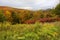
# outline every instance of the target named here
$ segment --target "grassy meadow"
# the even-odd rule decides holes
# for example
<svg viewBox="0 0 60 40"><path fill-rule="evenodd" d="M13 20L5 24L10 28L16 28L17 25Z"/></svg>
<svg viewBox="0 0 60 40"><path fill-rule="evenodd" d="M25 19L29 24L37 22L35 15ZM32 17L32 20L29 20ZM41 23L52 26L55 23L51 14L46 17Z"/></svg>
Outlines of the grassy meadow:
<svg viewBox="0 0 60 40"><path fill-rule="evenodd" d="M0 40L60 40L60 22L46 23L41 23L37 22L34 24L18 24L12 25L11 23L7 22L3 23L0 23Z"/></svg>

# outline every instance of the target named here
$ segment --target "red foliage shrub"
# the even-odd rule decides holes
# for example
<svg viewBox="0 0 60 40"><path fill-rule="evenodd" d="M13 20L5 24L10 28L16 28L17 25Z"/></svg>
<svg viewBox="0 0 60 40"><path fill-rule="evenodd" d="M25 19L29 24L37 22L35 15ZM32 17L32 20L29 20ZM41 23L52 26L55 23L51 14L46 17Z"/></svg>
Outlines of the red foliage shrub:
<svg viewBox="0 0 60 40"><path fill-rule="evenodd" d="M56 20L52 18L40 18L39 21L40 22L44 23L45 22L54 22Z"/></svg>
<svg viewBox="0 0 60 40"><path fill-rule="evenodd" d="M60 18L39 18L41 19L33 20L27 20L23 23L30 24L34 24L36 21L44 23L45 22L51 22L60 21Z"/></svg>
<svg viewBox="0 0 60 40"><path fill-rule="evenodd" d="M23 23L29 24L33 24L37 21L35 20L27 20Z"/></svg>
<svg viewBox="0 0 60 40"><path fill-rule="evenodd" d="M60 21L60 18L55 18L56 21Z"/></svg>

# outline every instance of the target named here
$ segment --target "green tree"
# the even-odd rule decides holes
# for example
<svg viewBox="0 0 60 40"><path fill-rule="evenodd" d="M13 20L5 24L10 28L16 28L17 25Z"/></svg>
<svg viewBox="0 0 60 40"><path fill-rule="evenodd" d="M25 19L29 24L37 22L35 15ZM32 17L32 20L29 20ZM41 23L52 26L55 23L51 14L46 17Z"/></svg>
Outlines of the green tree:
<svg viewBox="0 0 60 40"><path fill-rule="evenodd" d="M11 14L12 18L12 23L14 24L19 23L19 19L14 11L13 13L12 11L12 16Z"/></svg>
<svg viewBox="0 0 60 40"><path fill-rule="evenodd" d="M4 14L2 10L0 10L0 22L2 22L6 21Z"/></svg>
<svg viewBox="0 0 60 40"><path fill-rule="evenodd" d="M58 4L55 9L54 12L54 13L60 17L60 4Z"/></svg>

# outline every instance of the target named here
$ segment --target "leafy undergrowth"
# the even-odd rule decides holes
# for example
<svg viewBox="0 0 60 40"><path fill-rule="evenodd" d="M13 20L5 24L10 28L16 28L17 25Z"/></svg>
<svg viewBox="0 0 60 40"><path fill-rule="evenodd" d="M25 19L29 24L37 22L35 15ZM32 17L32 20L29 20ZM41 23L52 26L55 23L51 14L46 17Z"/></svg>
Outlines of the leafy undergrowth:
<svg viewBox="0 0 60 40"><path fill-rule="evenodd" d="M0 23L0 40L60 40L60 22L48 23L40 23L36 22L35 24L19 24L11 25L11 24L7 22L5 23Z"/></svg>

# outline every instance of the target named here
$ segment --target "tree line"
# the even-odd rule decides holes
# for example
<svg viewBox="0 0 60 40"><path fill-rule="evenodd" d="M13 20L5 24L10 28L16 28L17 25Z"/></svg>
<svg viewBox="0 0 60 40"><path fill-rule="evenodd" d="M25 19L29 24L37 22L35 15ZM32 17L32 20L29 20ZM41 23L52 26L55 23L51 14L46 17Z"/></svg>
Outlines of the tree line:
<svg viewBox="0 0 60 40"><path fill-rule="evenodd" d="M60 20L59 17L60 19L60 4L59 4L53 9L42 10L34 11L30 10L32 11L23 11L25 10L21 11L22 10L18 11L19 10L15 11L17 10L8 11L10 10L3 11L5 10L0 10L0 22L5 22L5 21L13 23L11 24L22 23L29 22L29 20L33 22L35 22L37 20L38 22L39 18L41 21L42 18L46 18L43 20L47 20L47 18L53 18L51 19L50 20L51 22L52 19L56 20L54 18L59 18L57 20Z"/></svg>

